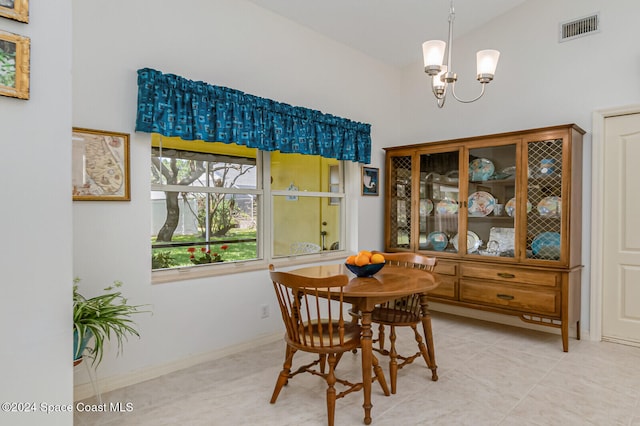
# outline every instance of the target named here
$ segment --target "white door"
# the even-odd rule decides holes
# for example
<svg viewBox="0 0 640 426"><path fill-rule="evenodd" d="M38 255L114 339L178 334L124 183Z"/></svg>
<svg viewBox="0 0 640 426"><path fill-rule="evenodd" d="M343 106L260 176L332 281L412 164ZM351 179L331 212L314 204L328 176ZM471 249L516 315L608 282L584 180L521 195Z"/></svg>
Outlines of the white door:
<svg viewBox="0 0 640 426"><path fill-rule="evenodd" d="M603 298L602 339L635 345L640 345L640 113L605 118L604 137L603 251Z"/></svg>

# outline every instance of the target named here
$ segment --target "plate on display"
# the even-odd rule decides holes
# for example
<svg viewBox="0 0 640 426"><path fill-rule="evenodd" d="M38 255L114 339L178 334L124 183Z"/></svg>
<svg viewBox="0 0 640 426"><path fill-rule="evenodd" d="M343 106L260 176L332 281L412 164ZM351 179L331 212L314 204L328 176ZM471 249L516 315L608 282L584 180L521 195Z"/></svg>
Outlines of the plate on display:
<svg viewBox="0 0 640 426"><path fill-rule="evenodd" d="M468 212L469 216L486 216L492 212L495 206L496 202L495 198L489 193L484 191L478 191L470 195L468 199Z"/></svg>
<svg viewBox="0 0 640 426"><path fill-rule="evenodd" d="M439 214L456 214L458 210L458 204L456 201L448 199L444 199L437 203L436 208L436 213Z"/></svg>
<svg viewBox="0 0 640 426"><path fill-rule="evenodd" d="M478 235L472 231L467 231L467 253L475 252L482 243ZM458 240L459 234L456 234L451 241L457 252L458 250Z"/></svg>
<svg viewBox="0 0 640 426"><path fill-rule="evenodd" d="M427 216L432 212L433 208L433 202L429 199L425 199L427 200L420 200L420 216Z"/></svg>
<svg viewBox="0 0 640 426"><path fill-rule="evenodd" d="M540 216L545 217L550 217L554 218L560 217L561 213L561 197L553 196L543 198L538 204L537 207Z"/></svg>
<svg viewBox="0 0 640 426"><path fill-rule="evenodd" d="M493 163L489 160L484 158L478 158L470 162L469 167L469 176L472 181L484 181L488 179L495 171L495 167Z"/></svg>
<svg viewBox="0 0 640 426"><path fill-rule="evenodd" d="M430 233L427 237L427 248L432 248L437 251L443 251L447 247L448 243L448 238L444 232L435 231Z"/></svg>
<svg viewBox="0 0 640 426"><path fill-rule="evenodd" d="M497 251L500 252L513 251L515 244L515 228L491 227L489 235L489 241L488 246L492 241L497 243L498 247L496 247Z"/></svg>
<svg viewBox="0 0 640 426"><path fill-rule="evenodd" d="M510 166L501 170L501 173L513 176L516 174L516 167L514 166Z"/></svg>
<svg viewBox="0 0 640 426"><path fill-rule="evenodd" d="M509 217L514 217L515 214L516 202L516 201L515 197L509 200L505 206L505 209ZM529 213L532 209L532 205L527 199L527 213Z"/></svg>
<svg viewBox="0 0 640 426"><path fill-rule="evenodd" d="M532 242L532 251L534 255L547 259L558 259L560 255L560 251L561 237L559 233L555 232L543 232L535 237Z"/></svg>

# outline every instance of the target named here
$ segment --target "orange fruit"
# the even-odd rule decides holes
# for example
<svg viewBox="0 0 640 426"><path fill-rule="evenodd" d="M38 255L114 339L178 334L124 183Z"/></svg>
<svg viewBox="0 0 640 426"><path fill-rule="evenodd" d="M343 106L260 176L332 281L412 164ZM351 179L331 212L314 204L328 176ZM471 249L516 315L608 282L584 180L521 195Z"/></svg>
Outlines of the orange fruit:
<svg viewBox="0 0 640 426"><path fill-rule="evenodd" d="M362 250L357 254L362 254L368 256L366 257L370 258L372 254L370 251L366 250Z"/></svg>
<svg viewBox="0 0 640 426"><path fill-rule="evenodd" d="M346 263L351 265L355 265L356 257L355 255L351 255L346 259Z"/></svg>
<svg viewBox="0 0 640 426"><path fill-rule="evenodd" d="M370 258L364 253L360 253L356 256L355 263L358 266L364 266L370 264Z"/></svg>
<svg viewBox="0 0 640 426"><path fill-rule="evenodd" d="M378 253L371 255L371 263L376 264L385 262L385 259L383 255Z"/></svg>

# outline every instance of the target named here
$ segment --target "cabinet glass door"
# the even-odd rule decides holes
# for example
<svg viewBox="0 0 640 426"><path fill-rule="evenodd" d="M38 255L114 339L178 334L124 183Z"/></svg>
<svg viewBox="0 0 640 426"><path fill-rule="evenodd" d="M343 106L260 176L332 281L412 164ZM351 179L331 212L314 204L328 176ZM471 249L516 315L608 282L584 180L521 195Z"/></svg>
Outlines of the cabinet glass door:
<svg viewBox="0 0 640 426"><path fill-rule="evenodd" d="M467 235L464 242L456 241L460 248L465 247L466 253L474 255L510 258L515 258L516 231L516 174L517 144L504 145L469 149L467 200ZM454 237L454 241L462 238Z"/></svg>
<svg viewBox="0 0 640 426"><path fill-rule="evenodd" d="M563 158L562 153L563 139L551 139L542 141L528 142L527 147L528 179L527 198L532 207L527 216L527 237L526 258L531 259L560 260L561 250L562 215L562 168Z"/></svg>
<svg viewBox="0 0 640 426"><path fill-rule="evenodd" d="M458 234L459 222L459 150L448 152L424 154L419 155L420 170L419 191L419 249L442 252L457 252L457 246L452 239Z"/></svg>
<svg viewBox="0 0 640 426"><path fill-rule="evenodd" d="M390 184L389 188L390 192L389 217L390 222L389 233L389 246L392 248L411 249L411 200L412 186L411 171L412 157L408 155L406 156L395 156L391 158L390 169Z"/></svg>

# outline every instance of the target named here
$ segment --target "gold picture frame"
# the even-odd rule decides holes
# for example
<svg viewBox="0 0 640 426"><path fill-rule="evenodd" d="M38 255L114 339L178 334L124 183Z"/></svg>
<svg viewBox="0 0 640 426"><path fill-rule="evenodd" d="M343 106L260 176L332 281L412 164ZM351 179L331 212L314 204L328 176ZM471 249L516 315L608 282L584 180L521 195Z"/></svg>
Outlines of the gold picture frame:
<svg viewBox="0 0 640 426"><path fill-rule="evenodd" d="M7 32L0 31L0 55L3 63L6 64L0 71L0 95L22 99L29 99L30 59L30 38Z"/></svg>
<svg viewBox="0 0 640 426"><path fill-rule="evenodd" d="M130 135L125 133L79 128L74 127L72 134L72 192L74 201L130 201L130 165L129 157L130 147L129 143Z"/></svg>
<svg viewBox="0 0 640 426"><path fill-rule="evenodd" d="M0 17L4 17L26 23L30 22L29 21L29 0L0 0Z"/></svg>
<svg viewBox="0 0 640 426"><path fill-rule="evenodd" d="M367 167L363 166L361 170L362 176L361 181L362 195L373 196L378 196L380 183L379 182L379 168Z"/></svg>

